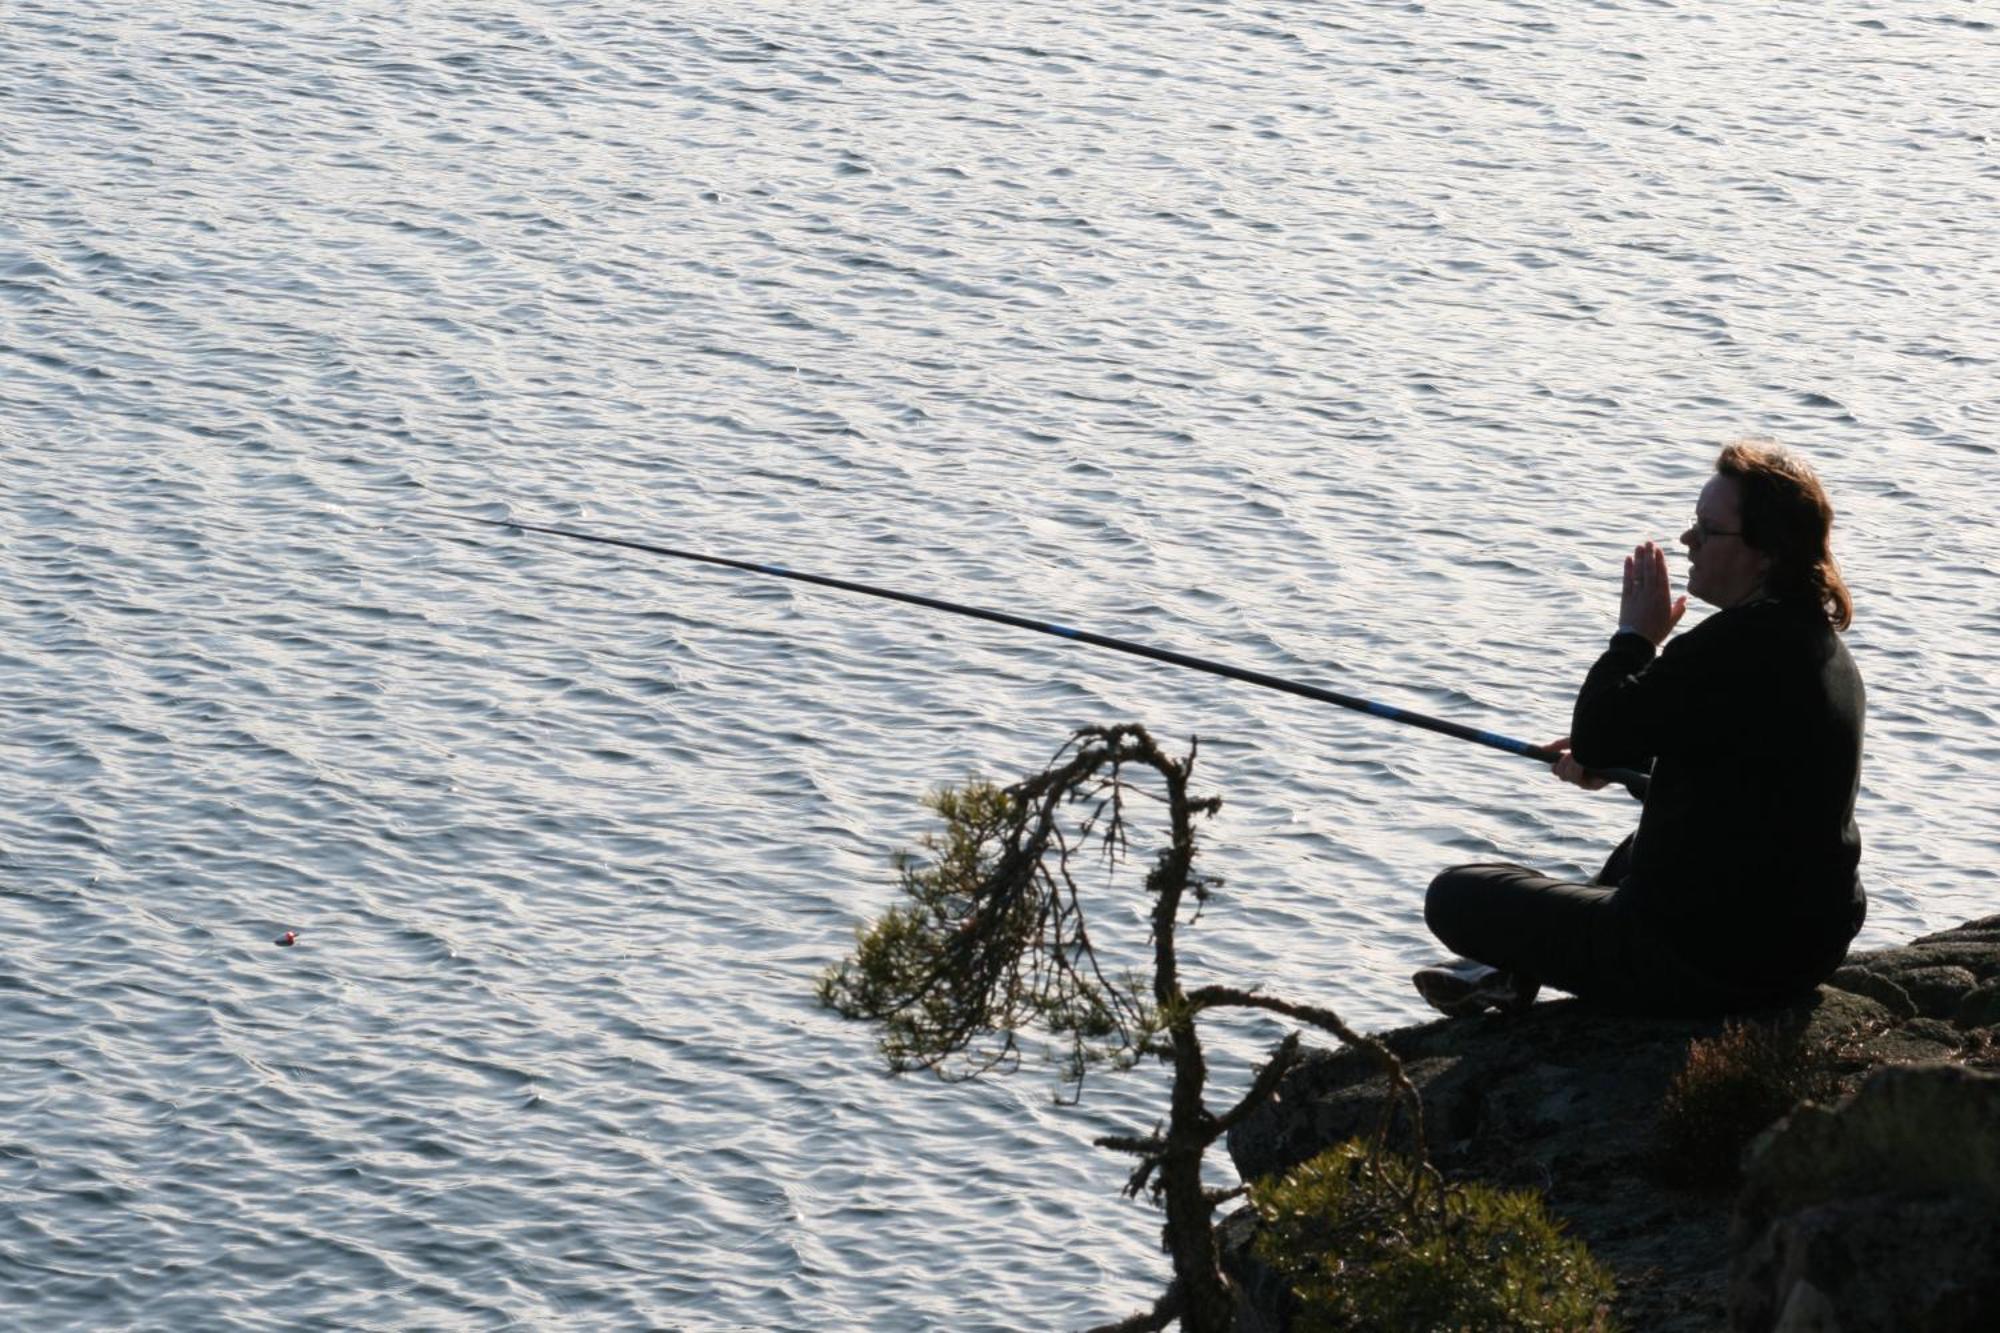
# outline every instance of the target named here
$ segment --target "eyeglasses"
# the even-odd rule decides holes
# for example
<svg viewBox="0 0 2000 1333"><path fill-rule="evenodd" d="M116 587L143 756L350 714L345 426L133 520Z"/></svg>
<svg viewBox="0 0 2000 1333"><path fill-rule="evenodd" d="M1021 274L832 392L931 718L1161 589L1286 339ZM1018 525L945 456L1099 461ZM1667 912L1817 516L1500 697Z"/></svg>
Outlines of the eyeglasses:
<svg viewBox="0 0 2000 1333"><path fill-rule="evenodd" d="M1709 525L1697 513L1691 517L1687 528L1694 536L1695 544L1700 544L1712 538L1725 537L1742 537L1742 530L1729 530L1717 528Z"/></svg>

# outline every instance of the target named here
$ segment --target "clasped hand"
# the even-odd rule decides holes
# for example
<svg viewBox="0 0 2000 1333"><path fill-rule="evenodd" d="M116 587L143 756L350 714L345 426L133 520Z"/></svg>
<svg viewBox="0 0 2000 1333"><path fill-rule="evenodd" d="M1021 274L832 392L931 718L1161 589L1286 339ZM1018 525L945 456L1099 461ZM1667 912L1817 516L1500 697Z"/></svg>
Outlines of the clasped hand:
<svg viewBox="0 0 2000 1333"><path fill-rule="evenodd" d="M1624 561L1619 626L1643 635L1657 648L1662 645L1686 610L1686 596L1672 597L1665 552L1658 544L1648 541L1636 547Z"/></svg>
<svg viewBox="0 0 2000 1333"><path fill-rule="evenodd" d="M1650 541L1640 545L1625 559L1619 621L1621 628L1642 634L1658 649L1685 613L1686 597L1671 597L1666 555L1660 546ZM1562 751L1551 767L1557 778L1594 792L1610 784L1610 779L1600 776L1577 761L1569 750L1570 738L1566 736L1549 743L1546 748Z"/></svg>
<svg viewBox="0 0 2000 1333"><path fill-rule="evenodd" d="M1565 736L1548 743L1544 748L1562 751L1551 767L1553 773L1562 780L1591 791L1600 790L1609 784L1611 779L1597 774L1577 761L1569 749L1570 737Z"/></svg>

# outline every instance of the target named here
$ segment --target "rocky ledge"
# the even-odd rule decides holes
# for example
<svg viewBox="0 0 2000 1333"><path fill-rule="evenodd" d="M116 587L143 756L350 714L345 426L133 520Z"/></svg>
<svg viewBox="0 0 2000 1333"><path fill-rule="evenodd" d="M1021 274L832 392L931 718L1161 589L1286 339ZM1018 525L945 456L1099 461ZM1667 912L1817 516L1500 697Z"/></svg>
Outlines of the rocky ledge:
<svg viewBox="0 0 2000 1333"><path fill-rule="evenodd" d="M1691 1186L1663 1150L1661 1111L1670 1084L1687 1063L1691 1041L1721 1034L1722 1023L1621 1018L1570 1000L1539 1004L1522 1015L1453 1019L1381 1034L1423 1095L1425 1146L1446 1177L1534 1190L1618 1277L1617 1319L1629 1330L1895 1331L2000 1329L2000 915L1885 950L1858 953L1806 1003L1749 1017L1823 1055L1834 1095L1796 1108L1750 1145L1740 1183ZM1384 1081L1365 1055L1346 1050L1315 1053L1286 1077L1275 1100L1229 1135L1229 1152L1246 1180L1284 1170L1378 1124ZM1285 1328L1287 1296L1247 1255L1254 1220L1244 1212L1224 1225L1231 1267L1252 1297L1246 1326ZM1406 1120L1396 1128L1407 1147L1415 1131Z"/></svg>

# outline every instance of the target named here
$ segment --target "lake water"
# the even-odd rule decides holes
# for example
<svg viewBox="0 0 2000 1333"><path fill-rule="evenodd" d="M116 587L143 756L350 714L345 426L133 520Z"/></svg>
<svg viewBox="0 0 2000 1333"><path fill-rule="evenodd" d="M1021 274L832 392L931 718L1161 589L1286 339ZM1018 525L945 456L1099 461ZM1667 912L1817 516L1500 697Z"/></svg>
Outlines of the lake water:
<svg viewBox="0 0 2000 1333"><path fill-rule="evenodd" d="M1104 1078L1060 1108L1042 1071L965 1087L883 1077L871 1033L814 1007L812 981L894 897L893 855L927 828L926 789L1035 769L1079 723L1131 719L1202 746L1201 777L1227 798L1206 855L1227 886L1185 940L1191 973L1329 1005L1366 1028L1416 1020L1422 886L1443 863L1498 855L1582 874L1635 817L1628 799L1567 789L1523 761L1284 696L905 607L455 522L450 513L562 522L1058 619L1548 741L1615 617L1618 558L1635 540L1676 536L1720 442L1765 433L1806 450L1833 491L1872 712L1861 808L1873 946L2000 909L2000 101L1993 11L1973 4L1052 3L120 5L70 2L0 8L0 1035L0 1311L16 1327L1017 1329L1080 1326L1146 1305L1165 1276L1154 1219L1091 1136L1146 1127L1164 1108L1156 1076ZM1091 883L1103 937L1143 932L1138 875ZM1281 1026L1217 1033L1224 1095Z"/></svg>

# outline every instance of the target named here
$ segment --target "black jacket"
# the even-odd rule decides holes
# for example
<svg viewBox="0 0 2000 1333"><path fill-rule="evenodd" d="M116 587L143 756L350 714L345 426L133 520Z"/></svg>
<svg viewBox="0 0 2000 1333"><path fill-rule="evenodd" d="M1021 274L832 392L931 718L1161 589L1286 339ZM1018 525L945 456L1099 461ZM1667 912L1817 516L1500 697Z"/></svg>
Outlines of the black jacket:
<svg viewBox="0 0 2000 1333"><path fill-rule="evenodd" d="M1817 982L1834 966L1862 920L1863 897L1857 871L1861 843L1854 817L1862 745L1864 690L1851 656L1816 607L1766 599L1718 612L1658 653L1640 634L1620 633L1591 669L1575 703L1571 743L1576 759L1590 767L1652 768L1652 781L1619 897L1676 945L1687 961L1728 984L1763 990Z"/></svg>

